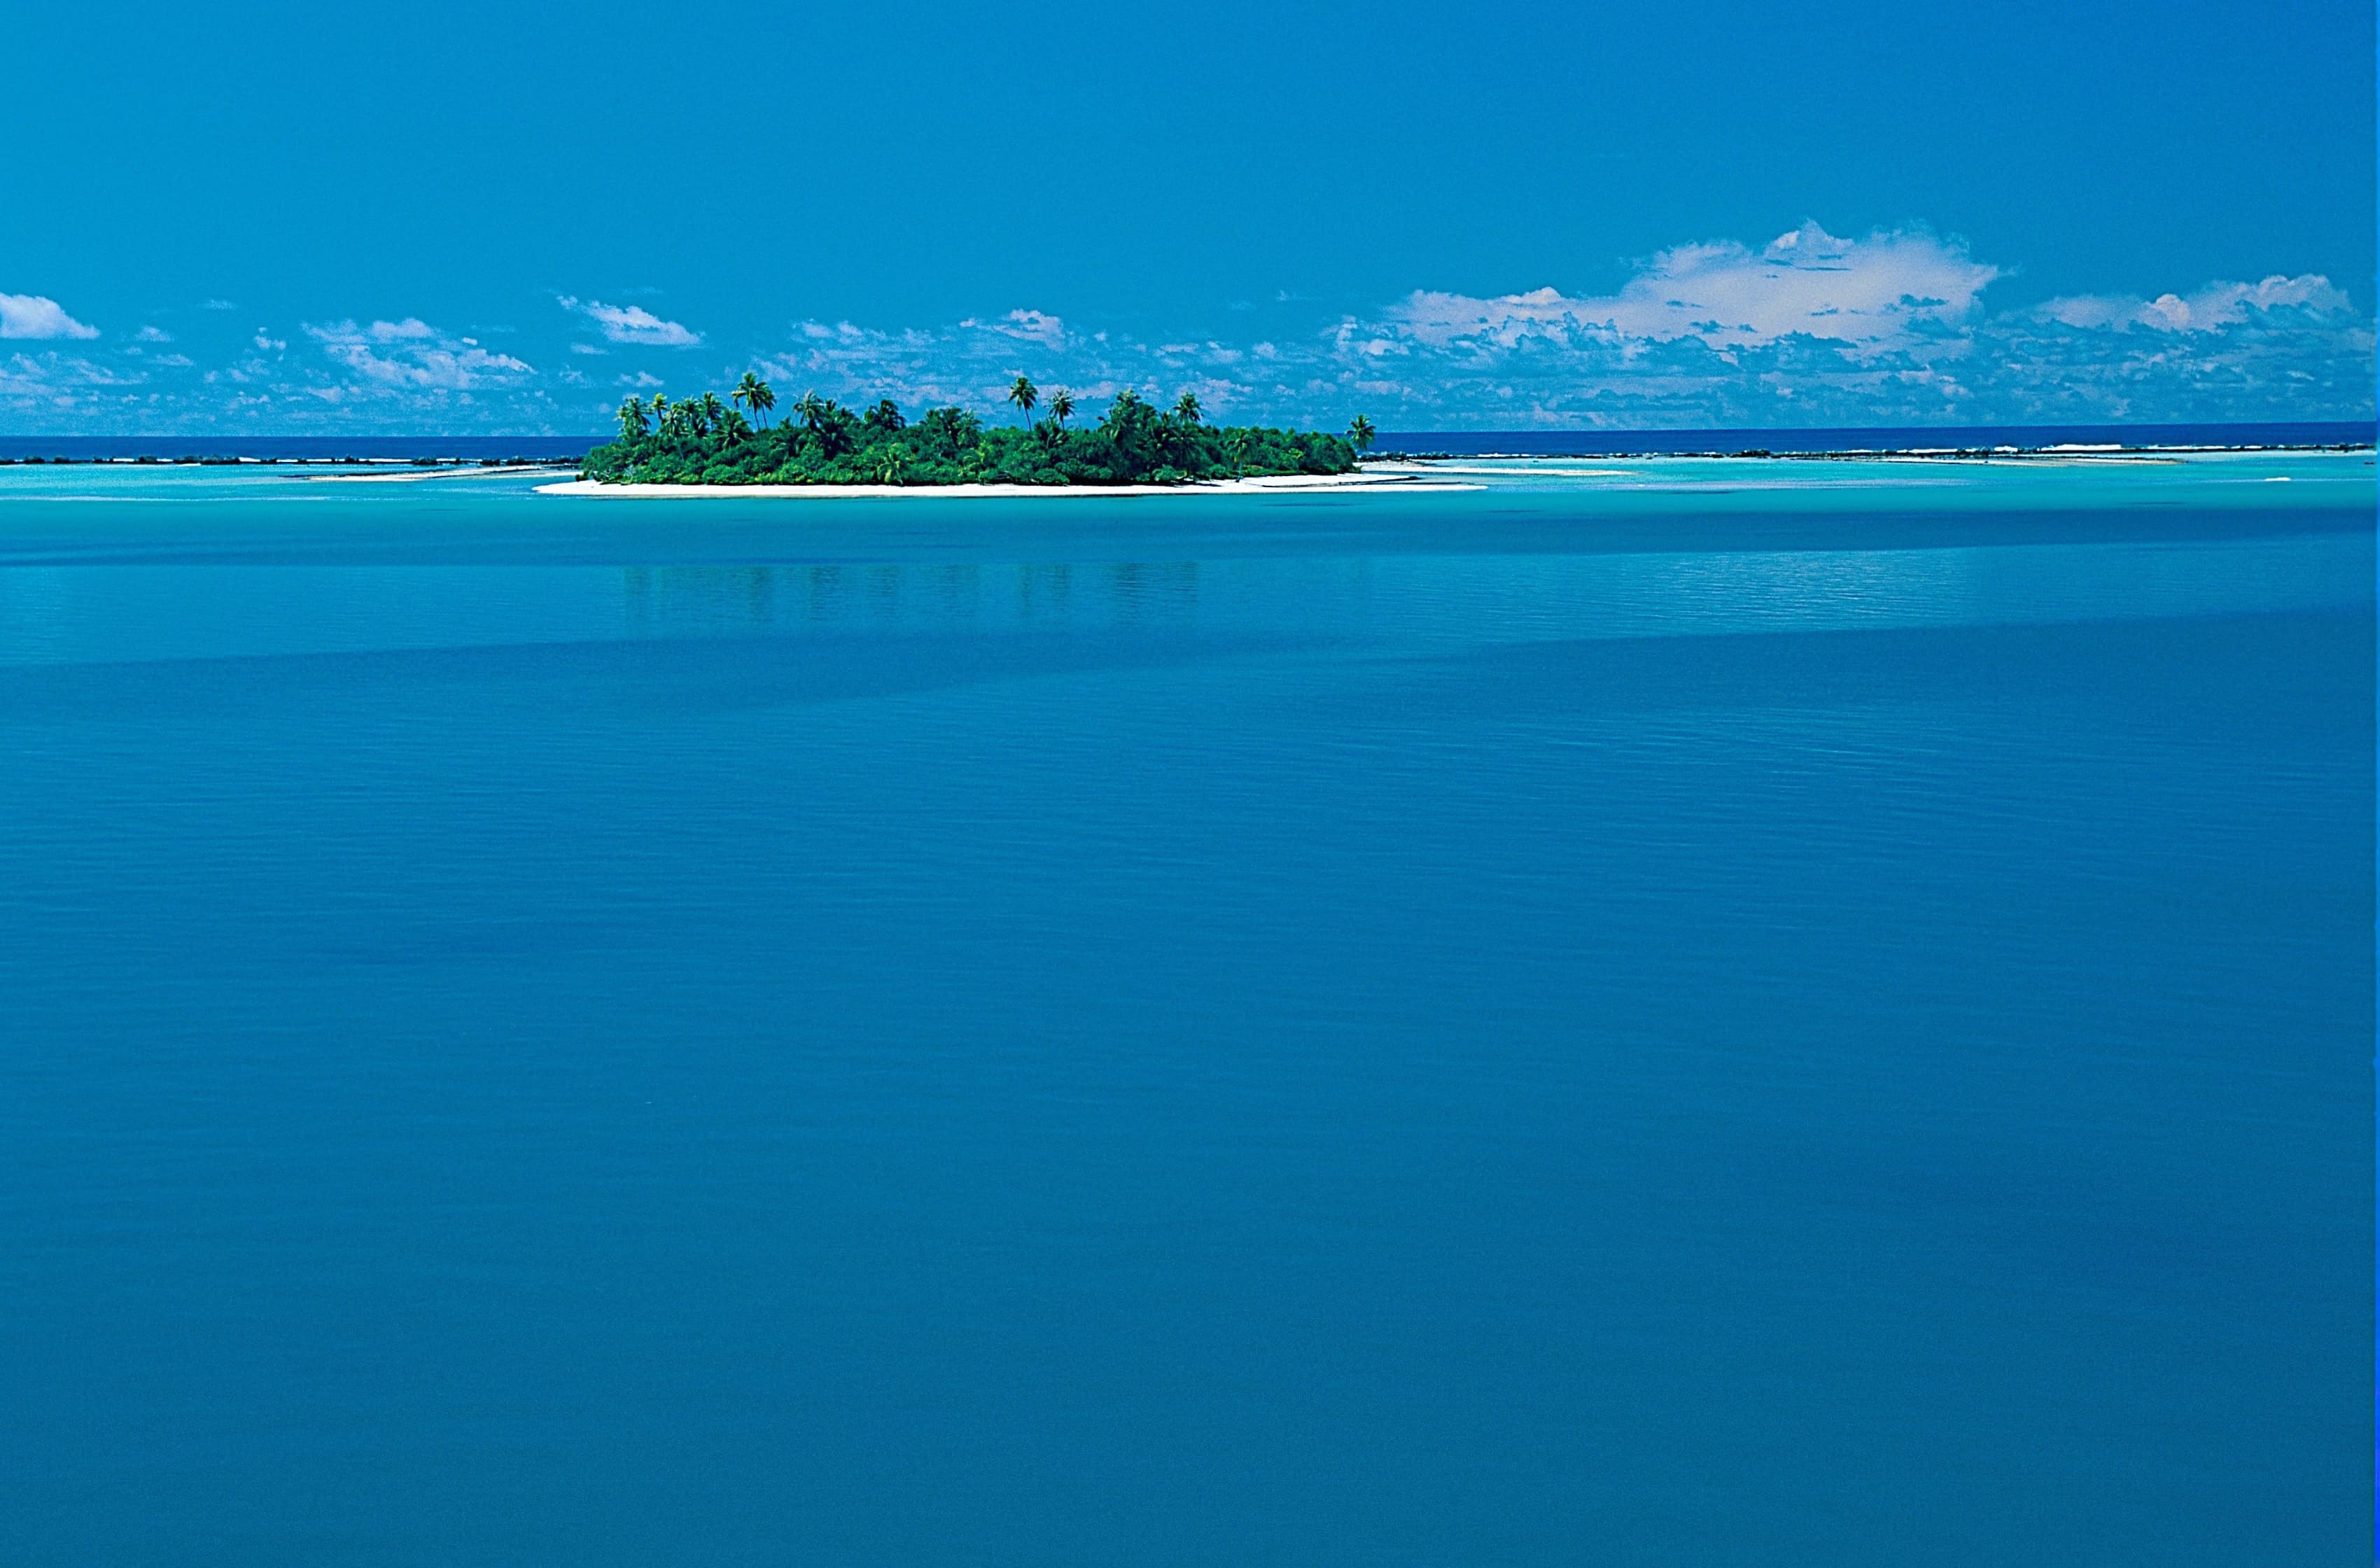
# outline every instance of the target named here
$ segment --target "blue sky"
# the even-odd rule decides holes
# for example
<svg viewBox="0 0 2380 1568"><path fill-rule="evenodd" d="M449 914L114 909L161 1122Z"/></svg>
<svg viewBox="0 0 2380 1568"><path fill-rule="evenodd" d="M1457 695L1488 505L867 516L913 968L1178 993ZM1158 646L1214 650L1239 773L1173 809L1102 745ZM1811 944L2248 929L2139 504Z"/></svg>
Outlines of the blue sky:
<svg viewBox="0 0 2380 1568"><path fill-rule="evenodd" d="M862 7L444 5L402 8L190 4L20 9L0 67L0 432L593 431L625 389L719 384L757 365L784 388L989 404L1017 371L1086 394L1195 387L1219 414L1336 424L1360 409L1389 429L2370 417L2374 294L2374 18L2369 4L1312 6Z"/></svg>

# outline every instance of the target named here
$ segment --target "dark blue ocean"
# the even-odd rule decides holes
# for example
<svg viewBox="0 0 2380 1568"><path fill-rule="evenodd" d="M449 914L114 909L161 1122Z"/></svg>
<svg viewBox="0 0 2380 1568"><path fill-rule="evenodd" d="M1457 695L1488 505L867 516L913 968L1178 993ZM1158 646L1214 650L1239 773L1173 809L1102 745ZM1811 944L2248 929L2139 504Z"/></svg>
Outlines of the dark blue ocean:
<svg viewBox="0 0 2380 1568"><path fill-rule="evenodd" d="M6 468L0 494L0 1561L22 1565L1274 1564L2283 1564L2361 1561L2373 1529L2374 485L2369 453L2119 464L1453 463L1405 491L1014 500L581 499L506 477L326 482L282 470Z"/></svg>

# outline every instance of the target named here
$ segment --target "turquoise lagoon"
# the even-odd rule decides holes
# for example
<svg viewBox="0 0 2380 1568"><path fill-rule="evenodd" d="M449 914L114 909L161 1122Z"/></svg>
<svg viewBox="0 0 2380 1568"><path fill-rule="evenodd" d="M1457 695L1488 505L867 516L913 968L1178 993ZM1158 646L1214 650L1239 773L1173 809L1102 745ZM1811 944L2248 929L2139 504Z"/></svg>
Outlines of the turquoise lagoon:
<svg viewBox="0 0 2380 1568"><path fill-rule="evenodd" d="M1000 501L579 500L502 478L331 483L273 469L0 468L0 1558L20 1564L2291 1563L2361 1558L2371 1531L2374 484L2370 455L2259 454L2150 463L1451 462L1429 490Z"/></svg>

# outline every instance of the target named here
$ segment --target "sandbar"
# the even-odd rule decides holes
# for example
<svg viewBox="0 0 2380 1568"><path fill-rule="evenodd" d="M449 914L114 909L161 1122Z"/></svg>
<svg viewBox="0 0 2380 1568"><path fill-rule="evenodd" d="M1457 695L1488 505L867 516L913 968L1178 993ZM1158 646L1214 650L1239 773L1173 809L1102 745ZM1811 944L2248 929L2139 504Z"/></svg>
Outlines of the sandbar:
<svg viewBox="0 0 2380 1568"><path fill-rule="evenodd" d="M1443 491L1475 490L1478 485L1437 483L1409 472L1330 475L1278 475L1167 485L871 484L760 484L746 485L616 483L580 480L536 486L540 494L634 498L987 498L1130 497L1339 490L1352 488Z"/></svg>
<svg viewBox="0 0 2380 1568"><path fill-rule="evenodd" d="M489 478L517 478L531 474L572 471L574 465L553 464L534 464L522 466L479 467L459 465L431 468L409 468L406 471L375 473L311 474L298 476L312 482L377 483L402 483L438 480Z"/></svg>

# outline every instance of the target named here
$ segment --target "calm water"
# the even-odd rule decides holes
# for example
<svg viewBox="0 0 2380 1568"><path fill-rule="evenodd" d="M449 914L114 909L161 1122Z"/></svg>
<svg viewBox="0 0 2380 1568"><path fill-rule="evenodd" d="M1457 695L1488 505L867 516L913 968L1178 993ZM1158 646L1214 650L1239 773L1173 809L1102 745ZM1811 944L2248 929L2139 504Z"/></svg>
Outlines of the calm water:
<svg viewBox="0 0 2380 1568"><path fill-rule="evenodd" d="M2106 468L1466 463L1458 492L988 503L568 500L501 479L354 485L235 473L6 469L0 486L0 1559L14 1564L2233 1564L2361 1561L2371 1522L2374 472L2363 455Z"/></svg>

